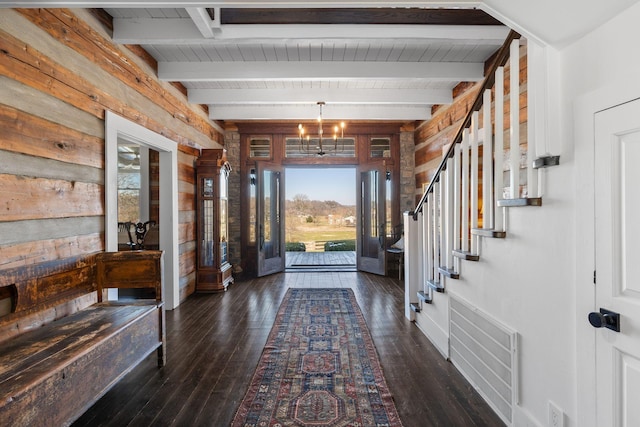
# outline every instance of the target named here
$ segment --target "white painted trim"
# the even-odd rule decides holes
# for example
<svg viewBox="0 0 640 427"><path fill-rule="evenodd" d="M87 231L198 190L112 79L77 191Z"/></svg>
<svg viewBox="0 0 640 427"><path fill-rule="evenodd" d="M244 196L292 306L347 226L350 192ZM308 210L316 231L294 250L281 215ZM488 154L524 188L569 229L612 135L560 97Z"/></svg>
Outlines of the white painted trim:
<svg viewBox="0 0 640 427"><path fill-rule="evenodd" d="M177 143L165 137L107 110L105 117L105 251L117 251L117 147L118 137L159 151L160 157L160 214L161 221L160 232L160 247L164 252L164 300L166 309L174 309L180 304L179 286L178 208L178 196Z"/></svg>
<svg viewBox="0 0 640 427"><path fill-rule="evenodd" d="M596 113L640 97L640 82L619 81L579 97L574 102L574 126L576 185L575 227L576 243L575 269L576 287L576 391L577 425L587 427L596 427L596 403L597 395L595 365L595 330L587 323L587 313L595 310L595 288L593 284L593 272L595 268L595 218L594 214L595 198L595 184L593 180L595 173L595 164L594 151L595 145L594 122Z"/></svg>

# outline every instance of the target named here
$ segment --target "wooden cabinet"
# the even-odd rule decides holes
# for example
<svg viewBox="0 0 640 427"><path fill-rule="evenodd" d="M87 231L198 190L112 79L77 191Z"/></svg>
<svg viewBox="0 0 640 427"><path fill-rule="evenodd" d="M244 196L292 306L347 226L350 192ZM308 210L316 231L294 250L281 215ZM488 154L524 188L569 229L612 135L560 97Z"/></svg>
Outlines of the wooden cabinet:
<svg viewBox="0 0 640 427"><path fill-rule="evenodd" d="M229 234L228 221L228 181L231 168L226 160L225 149L203 149L196 163L197 192L196 196L197 208L197 257L196 292L216 292L226 290L229 284L233 283L232 267L228 259L228 238Z"/></svg>

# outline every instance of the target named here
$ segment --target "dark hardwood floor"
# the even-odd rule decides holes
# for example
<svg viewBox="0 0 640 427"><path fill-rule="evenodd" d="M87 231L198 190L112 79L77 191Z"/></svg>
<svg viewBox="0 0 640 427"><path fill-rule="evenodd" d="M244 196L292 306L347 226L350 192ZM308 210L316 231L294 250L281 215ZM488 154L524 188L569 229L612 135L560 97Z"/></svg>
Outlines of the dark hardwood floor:
<svg viewBox="0 0 640 427"><path fill-rule="evenodd" d="M155 353L146 359L82 416L73 426L228 426L245 393L285 292L290 287L348 287L353 289L365 317L376 346L388 385L394 397L399 414L405 427L450 426L500 426L504 424L451 364L445 360L415 325L406 320L403 309L404 293L401 282L395 279L354 272L282 273L259 279L237 282L223 294L192 295L174 311L167 312L167 366L157 369Z"/></svg>

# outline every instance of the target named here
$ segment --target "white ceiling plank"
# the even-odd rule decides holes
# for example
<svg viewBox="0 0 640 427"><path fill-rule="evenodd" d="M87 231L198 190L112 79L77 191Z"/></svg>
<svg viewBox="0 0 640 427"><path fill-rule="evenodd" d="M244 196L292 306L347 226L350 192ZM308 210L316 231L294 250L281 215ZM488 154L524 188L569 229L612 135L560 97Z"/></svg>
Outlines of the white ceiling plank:
<svg viewBox="0 0 640 427"><path fill-rule="evenodd" d="M191 19L153 19L137 18L125 19L113 18L113 39L116 43L127 44L138 44L143 45L152 44L156 45L163 44L171 45L184 44L189 44L197 41L202 42L205 40L198 28Z"/></svg>
<svg viewBox="0 0 640 427"><path fill-rule="evenodd" d="M500 46L510 30L504 26L420 25L385 24L324 24L308 25L288 24L284 25L266 24L220 25L220 32L215 32L215 37L205 38L192 19L114 18L113 40L123 44L164 44L249 42L253 43L257 40L267 41L280 40L352 40L367 39L386 44L394 40L421 40L483 43Z"/></svg>
<svg viewBox="0 0 640 427"><path fill-rule="evenodd" d="M273 105L213 105L209 107L209 117L213 120L316 120L319 111L317 105ZM326 105L323 109L323 119L328 120L398 120L402 121L415 120L425 120L431 118L431 106L399 105L356 105ZM292 133L297 133L297 128L292 125Z"/></svg>
<svg viewBox="0 0 640 427"><path fill-rule="evenodd" d="M162 80L170 81L245 80L286 80L290 79L309 80L320 80L329 81L359 79L426 79L448 81L478 81L482 79L484 67L483 63L461 63L453 62L431 63L423 62L419 63L357 62L321 62L317 61L293 62L262 62L257 61L249 63L239 62L158 62L158 77Z"/></svg>
<svg viewBox="0 0 640 427"><path fill-rule="evenodd" d="M266 104L270 103L285 104L307 103L314 104L318 101L324 101L331 105L338 104L353 104L360 103L386 105L384 104L416 104L421 105L448 104L452 102L452 90L444 89L423 90L409 89L400 90L396 89L343 89L339 88L321 89L302 89L292 87L288 88L253 90L216 89L189 89L188 94L189 102L200 104Z"/></svg>

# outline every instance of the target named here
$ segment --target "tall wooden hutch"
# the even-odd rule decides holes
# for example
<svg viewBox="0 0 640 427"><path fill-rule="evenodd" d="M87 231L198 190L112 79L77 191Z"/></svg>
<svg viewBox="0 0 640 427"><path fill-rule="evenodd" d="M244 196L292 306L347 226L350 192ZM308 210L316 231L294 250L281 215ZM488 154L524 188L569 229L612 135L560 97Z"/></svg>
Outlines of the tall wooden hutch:
<svg viewBox="0 0 640 427"><path fill-rule="evenodd" d="M228 258L228 240L229 236L228 217L228 185L231 168L226 159L226 149L203 149L200 156L196 161L196 169L197 191L196 197L197 207L197 259L196 292L214 292L225 291L229 284L233 283L232 268Z"/></svg>

